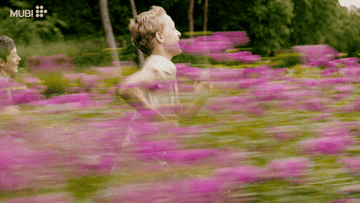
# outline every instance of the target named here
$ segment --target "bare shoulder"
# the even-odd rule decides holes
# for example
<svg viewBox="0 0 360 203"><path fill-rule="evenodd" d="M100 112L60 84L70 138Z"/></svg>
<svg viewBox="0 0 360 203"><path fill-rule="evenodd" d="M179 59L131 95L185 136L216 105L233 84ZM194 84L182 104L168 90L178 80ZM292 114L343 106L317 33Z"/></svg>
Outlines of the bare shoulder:
<svg viewBox="0 0 360 203"><path fill-rule="evenodd" d="M118 94L124 98L130 95L136 95L138 96L142 94L141 91L146 87L146 83L149 83L156 80L157 76L155 72L151 69L142 69L134 73L124 80L122 83L123 86L118 90Z"/></svg>
<svg viewBox="0 0 360 203"><path fill-rule="evenodd" d="M142 69L129 76L124 82L124 84L133 84L137 83L148 82L155 81L157 79L157 75L154 70L150 69Z"/></svg>

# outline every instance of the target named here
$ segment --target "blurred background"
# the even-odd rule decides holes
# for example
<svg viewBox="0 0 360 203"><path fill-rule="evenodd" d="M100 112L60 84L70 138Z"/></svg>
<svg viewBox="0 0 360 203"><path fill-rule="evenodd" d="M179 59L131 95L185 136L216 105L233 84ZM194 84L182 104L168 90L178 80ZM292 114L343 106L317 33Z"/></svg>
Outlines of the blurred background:
<svg viewBox="0 0 360 203"><path fill-rule="evenodd" d="M1 0L0 5L0 35L6 35L14 39L21 60L18 73L11 76L11 80L0 83L0 109L8 105L18 105L21 110L17 115L0 115L0 203L35 202L224 202L359 202L360 184L360 113L360 67L359 63L360 39L360 6L357 1L333 0L187 0L162 0L146 1L124 0L75 1ZM132 45L128 28L129 20L138 13L149 10L152 5L162 6L175 22L176 27L182 34L180 43L183 53L171 59L177 67L177 79L181 102L186 105L193 101L193 83L206 70L214 88L197 116L180 120L178 126L166 122L149 124L145 122L135 124L139 140L128 147L122 147L134 110L115 94L122 80L140 69L144 56ZM12 102L6 99L7 93L4 89L11 89ZM154 84L153 91L165 91Z"/></svg>
<svg viewBox="0 0 360 203"><path fill-rule="evenodd" d="M322 1L301 0L297 1L293 0L279 1L281 0L255 1L245 0L235 4L231 1L215 1L197 0L189 1L168 0L150 2L140 1L135 3L137 14L149 9L152 4L162 6L173 19L178 30L183 33L182 38L187 38L186 32L195 31L208 31L212 32L221 31L245 31L251 42L242 47L250 48L253 54L263 56L274 56L274 50L288 49L295 45L328 44L340 52L347 53L350 57L357 56L359 48L359 13L356 7L346 7L341 5L338 0ZM26 68L25 61L29 55L45 55L60 54L77 55L76 59L78 66L95 66L110 63L104 60L105 36L100 10L99 1L49 1L45 2L33 0L5 0L0 3L0 16L2 24L1 35L11 36L20 47L19 52L23 59L20 66ZM128 26L129 20L133 15L130 1L120 0L109 0L107 3L110 20L117 48L123 48L119 55L121 61L133 61L138 64L136 51L130 42ZM19 17L10 17L9 10L34 10L33 18ZM35 17L35 5L42 5L48 12L42 17ZM86 52L100 54L81 56Z"/></svg>

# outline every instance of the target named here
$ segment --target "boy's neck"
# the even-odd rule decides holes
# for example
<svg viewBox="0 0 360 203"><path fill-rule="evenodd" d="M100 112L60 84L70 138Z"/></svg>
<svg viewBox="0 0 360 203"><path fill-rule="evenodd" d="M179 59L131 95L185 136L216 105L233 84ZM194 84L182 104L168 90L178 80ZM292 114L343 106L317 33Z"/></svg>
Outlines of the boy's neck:
<svg viewBox="0 0 360 203"><path fill-rule="evenodd" d="M164 57L171 61L171 60L173 57L174 56L162 49L154 49L151 54L152 55L159 55Z"/></svg>
<svg viewBox="0 0 360 203"><path fill-rule="evenodd" d="M5 69L0 69L0 75L5 77L8 78L11 76L7 74L8 73L3 70Z"/></svg>

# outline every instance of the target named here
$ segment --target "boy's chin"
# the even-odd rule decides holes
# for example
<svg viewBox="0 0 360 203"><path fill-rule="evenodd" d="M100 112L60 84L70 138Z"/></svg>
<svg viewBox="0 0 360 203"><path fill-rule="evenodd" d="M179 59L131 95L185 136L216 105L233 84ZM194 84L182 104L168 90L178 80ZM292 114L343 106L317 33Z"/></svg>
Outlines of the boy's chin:
<svg viewBox="0 0 360 203"><path fill-rule="evenodd" d="M180 48L176 54L177 55L181 54L182 52L182 50Z"/></svg>
<svg viewBox="0 0 360 203"><path fill-rule="evenodd" d="M177 55L181 54L182 52L181 48L177 47L179 48L175 48L173 51L174 54Z"/></svg>

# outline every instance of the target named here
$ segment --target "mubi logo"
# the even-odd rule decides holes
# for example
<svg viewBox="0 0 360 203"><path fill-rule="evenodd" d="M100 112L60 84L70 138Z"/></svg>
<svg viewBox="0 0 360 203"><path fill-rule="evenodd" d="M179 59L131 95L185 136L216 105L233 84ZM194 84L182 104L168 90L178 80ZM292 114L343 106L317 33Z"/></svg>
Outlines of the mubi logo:
<svg viewBox="0 0 360 203"><path fill-rule="evenodd" d="M43 13L45 13L46 15L47 11L48 10L43 10L44 7L42 5L39 7L40 6L36 6L36 17L43 17Z"/></svg>
<svg viewBox="0 0 360 203"><path fill-rule="evenodd" d="M34 10L14 10L16 11L10 10L10 17L27 17L31 18L34 17ZM44 11L44 7L42 5L38 6L38 5L34 8L36 8L36 17L43 17L48 11L45 9Z"/></svg>

